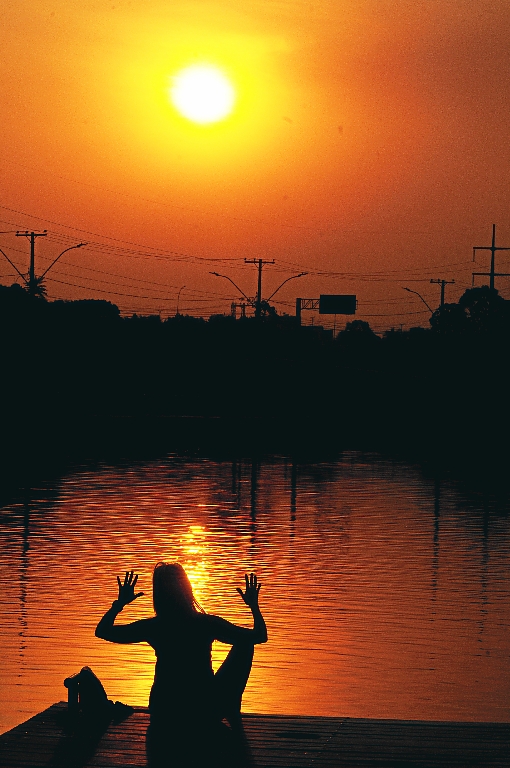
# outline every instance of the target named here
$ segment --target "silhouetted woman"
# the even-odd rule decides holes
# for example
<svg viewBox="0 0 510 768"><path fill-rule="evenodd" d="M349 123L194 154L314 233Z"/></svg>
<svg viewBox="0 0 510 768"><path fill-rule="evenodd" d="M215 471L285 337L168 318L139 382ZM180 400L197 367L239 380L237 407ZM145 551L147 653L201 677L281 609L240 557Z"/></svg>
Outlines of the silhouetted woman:
<svg viewBox="0 0 510 768"><path fill-rule="evenodd" d="M96 636L112 642L125 643L147 642L154 649L156 656L155 676L149 699L151 726L170 728L174 725L202 722L219 722L224 717L233 725L240 722L241 700L252 665L254 645L267 642L267 629L258 604L260 585L255 574L245 576L245 591L237 590L253 615L253 630L237 626L217 616L205 613L196 600L186 573L180 564L157 563L153 576L153 602L156 616L117 626L114 621L123 608L144 593L135 591L138 577L132 571L126 573L123 583L117 576L119 591L118 597L97 625ZM218 671L214 674L211 661L211 648L214 640L233 645L230 652Z"/></svg>

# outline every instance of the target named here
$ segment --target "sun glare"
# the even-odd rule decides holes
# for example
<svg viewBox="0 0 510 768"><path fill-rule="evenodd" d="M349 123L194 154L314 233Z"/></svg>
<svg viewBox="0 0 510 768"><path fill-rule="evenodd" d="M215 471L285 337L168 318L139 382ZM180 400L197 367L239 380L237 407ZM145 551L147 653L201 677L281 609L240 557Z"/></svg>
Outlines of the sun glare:
<svg viewBox="0 0 510 768"><path fill-rule="evenodd" d="M199 124L207 124L217 122L227 117L233 110L235 99L235 91L230 81L220 70L213 66L207 65L194 65L180 71L173 77L170 92L171 101L180 114L192 121Z"/></svg>

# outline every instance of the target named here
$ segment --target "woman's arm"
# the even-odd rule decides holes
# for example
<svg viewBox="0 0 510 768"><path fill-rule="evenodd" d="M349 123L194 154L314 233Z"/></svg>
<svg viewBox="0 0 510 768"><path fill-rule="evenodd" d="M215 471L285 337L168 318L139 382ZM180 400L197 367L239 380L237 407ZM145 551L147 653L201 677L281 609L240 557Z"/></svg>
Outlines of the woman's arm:
<svg viewBox="0 0 510 768"><path fill-rule="evenodd" d="M240 588L236 588L245 603L252 611L254 622L253 632L254 636L253 642L257 644L268 642L267 630L265 622L260 610L258 602L261 585L254 573L251 573L249 577L245 574L246 589L244 594Z"/></svg>
<svg viewBox="0 0 510 768"><path fill-rule="evenodd" d="M221 642L232 644L239 642L246 641L255 644L266 643L268 638L266 625L258 604L258 597L261 586L257 581L256 575L252 573L249 577L245 574L246 589L244 593L240 588L236 588L245 603L251 609L254 621L253 629L249 629L238 626L218 617L214 617L214 626L215 638Z"/></svg>
<svg viewBox="0 0 510 768"><path fill-rule="evenodd" d="M139 577L132 572L126 572L123 585L117 575L117 579L119 590L118 598L112 604L111 608L106 612L97 625L95 632L96 637L112 642L121 643L130 643L142 641L146 639L146 632L147 620L142 620L126 625L114 626L115 619L125 606L144 594L143 591L135 594L134 590Z"/></svg>

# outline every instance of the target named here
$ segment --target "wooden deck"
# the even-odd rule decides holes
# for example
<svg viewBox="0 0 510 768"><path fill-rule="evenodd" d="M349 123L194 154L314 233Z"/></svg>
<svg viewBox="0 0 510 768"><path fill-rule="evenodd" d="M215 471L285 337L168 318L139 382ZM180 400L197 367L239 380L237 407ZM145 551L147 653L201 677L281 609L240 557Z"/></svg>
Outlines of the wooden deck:
<svg viewBox="0 0 510 768"><path fill-rule="evenodd" d="M510 767L510 724L430 722L260 715L245 714L243 721L256 768L329 768L355 766L386 768L442 768L448 766L461 767ZM58 703L0 737L0 767L8 768L141 768L146 765L145 736L149 720L147 710L139 707L125 721L110 726L104 735L86 754L66 732L66 703Z"/></svg>

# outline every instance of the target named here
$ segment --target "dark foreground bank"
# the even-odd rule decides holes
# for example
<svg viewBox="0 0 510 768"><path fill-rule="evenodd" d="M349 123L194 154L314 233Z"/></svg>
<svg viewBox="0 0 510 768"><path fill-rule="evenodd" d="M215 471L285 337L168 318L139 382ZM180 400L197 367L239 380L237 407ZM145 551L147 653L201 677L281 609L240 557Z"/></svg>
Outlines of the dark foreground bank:
<svg viewBox="0 0 510 768"><path fill-rule="evenodd" d="M353 766L407 768L440 768L465 766L491 768L508 767L510 750L510 725L495 723L460 723L279 716L249 714L242 717L247 742L244 759L237 767L290 768L296 766L320 768L331 768L338 766ZM146 767L146 736L149 719L147 710L139 708L123 722L112 724L105 733L85 750L82 738L71 732L66 723L66 705L62 703L53 706L16 728L0 737L0 758L5 768L20 768L29 764L34 768L100 765L106 768L123 765ZM180 765L194 766L189 754Z"/></svg>

